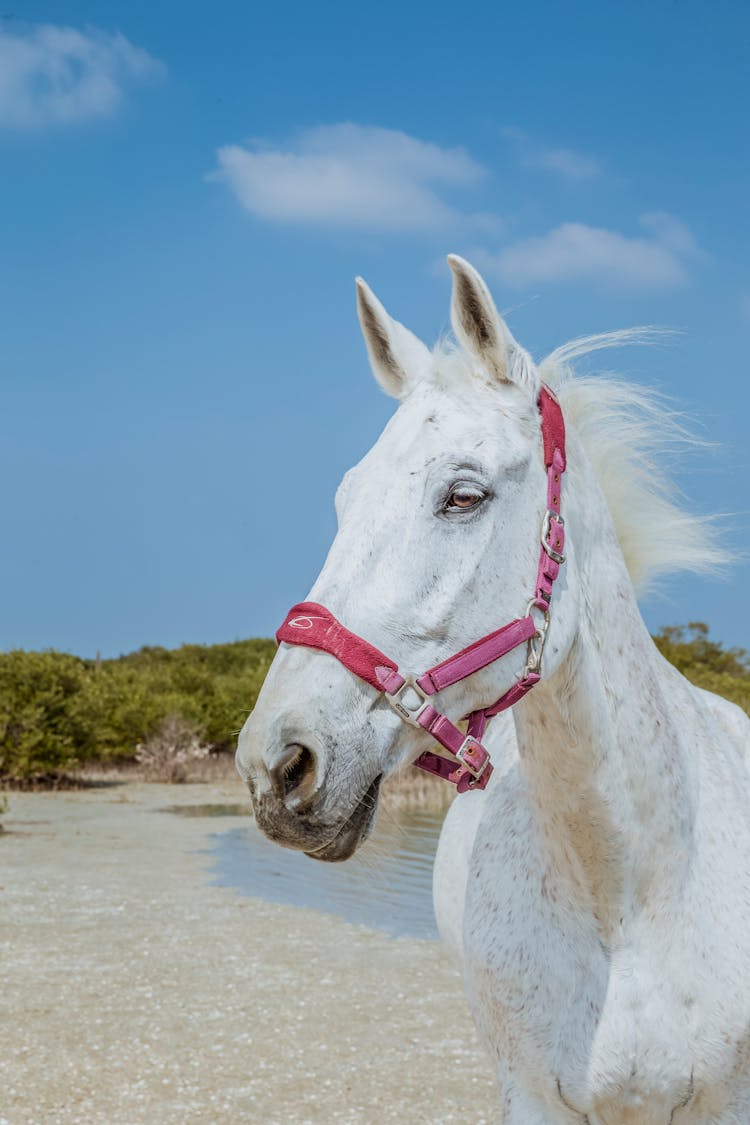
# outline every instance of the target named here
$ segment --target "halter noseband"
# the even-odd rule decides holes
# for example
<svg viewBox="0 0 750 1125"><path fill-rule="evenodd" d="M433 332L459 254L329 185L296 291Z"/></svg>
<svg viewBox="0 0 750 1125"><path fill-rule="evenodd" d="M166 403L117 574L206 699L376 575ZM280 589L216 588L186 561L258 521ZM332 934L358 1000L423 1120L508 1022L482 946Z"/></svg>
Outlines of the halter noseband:
<svg viewBox="0 0 750 1125"><path fill-rule="evenodd" d="M484 789L493 770L489 753L480 742L488 720L518 702L541 679L541 660L549 622L549 610L553 584L564 561L564 521L560 513L562 475L566 467L564 419L558 401L544 384L538 399L543 443L544 461L548 476L547 505L540 535L541 546L534 596L530 599L524 616L485 636L417 677L401 675L396 664L371 644L344 627L324 606L308 601L293 606L276 635L277 641L314 648L331 654L350 671L376 689L406 723L426 730L442 746L444 753L423 752L413 764L457 784L457 790ZM527 658L523 676L489 707L478 709L465 716L468 726L465 734L430 703L432 696L491 664L525 642L527 646ZM534 611L543 614L539 624L534 617Z"/></svg>

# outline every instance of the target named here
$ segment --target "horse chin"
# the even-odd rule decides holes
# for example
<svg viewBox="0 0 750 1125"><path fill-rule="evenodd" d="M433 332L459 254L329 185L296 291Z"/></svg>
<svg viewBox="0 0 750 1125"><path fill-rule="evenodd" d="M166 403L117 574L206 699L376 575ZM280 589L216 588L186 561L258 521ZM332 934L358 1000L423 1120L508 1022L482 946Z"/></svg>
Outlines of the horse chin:
<svg viewBox="0 0 750 1125"><path fill-rule="evenodd" d="M311 858L326 862L341 862L349 859L370 834L374 823L382 775L378 775L361 798L353 811L337 832L333 839L321 847L305 853Z"/></svg>

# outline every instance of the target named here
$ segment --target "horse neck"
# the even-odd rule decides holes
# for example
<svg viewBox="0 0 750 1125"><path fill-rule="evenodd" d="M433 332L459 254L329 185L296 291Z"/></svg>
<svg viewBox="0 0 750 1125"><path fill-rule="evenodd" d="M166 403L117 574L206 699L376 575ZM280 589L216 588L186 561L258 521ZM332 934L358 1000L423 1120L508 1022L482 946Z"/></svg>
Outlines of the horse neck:
<svg viewBox="0 0 750 1125"><path fill-rule="evenodd" d="M557 879L564 879L576 905L593 915L603 936L614 936L630 909L638 910L671 879L680 880L692 824L690 763L683 752L664 677L672 680L643 623L608 510L594 479L584 508L571 504L571 525L580 528L585 540L577 545L577 579L580 583L578 621L572 643L560 666L515 709L520 758L545 863ZM548 644L553 641L554 617Z"/></svg>

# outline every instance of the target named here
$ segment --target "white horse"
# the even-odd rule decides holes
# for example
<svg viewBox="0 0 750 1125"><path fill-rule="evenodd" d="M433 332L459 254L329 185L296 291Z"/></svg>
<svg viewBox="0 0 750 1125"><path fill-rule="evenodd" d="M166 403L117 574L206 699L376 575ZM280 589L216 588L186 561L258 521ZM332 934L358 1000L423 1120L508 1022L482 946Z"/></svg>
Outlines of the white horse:
<svg viewBox="0 0 750 1125"><path fill-rule="evenodd" d="M309 598L330 608L345 626L396 658L401 669L424 669L522 613L534 589L546 489L537 403L542 378L556 389L567 426L567 462L563 498L568 554L555 587L541 681L510 712L493 720L485 740L496 771L486 791L459 795L447 817L436 864L435 901L442 934L461 958L474 1021L496 1067L504 1125L748 1125L750 1121L750 788L746 758L750 721L737 707L693 687L658 654L639 613L634 585L658 569L710 567L719 557L707 528L674 504L652 450L664 427L655 399L611 379L569 378L565 363L575 355L614 341L603 337L564 347L538 368L512 338L479 275L454 256L452 320L459 347L429 350L386 312L362 281L358 283L359 313L375 376L401 404L373 448L344 479L336 499L340 528ZM251 788L258 824L273 840L330 861L348 858L371 828L381 777L435 746L422 729L405 724L380 693L328 653L282 643L238 746L238 768ZM490 704L523 674L525 652L522 647L439 693L441 710L456 718Z"/></svg>

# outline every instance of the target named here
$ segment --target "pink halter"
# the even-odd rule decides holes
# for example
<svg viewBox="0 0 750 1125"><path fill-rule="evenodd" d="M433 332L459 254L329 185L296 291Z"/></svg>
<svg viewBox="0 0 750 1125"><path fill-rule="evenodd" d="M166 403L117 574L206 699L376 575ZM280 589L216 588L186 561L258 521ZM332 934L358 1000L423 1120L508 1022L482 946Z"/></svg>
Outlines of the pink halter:
<svg viewBox="0 0 750 1125"><path fill-rule="evenodd" d="M540 536L541 545L535 591L524 616L487 635L417 677L402 675L393 661L362 638L345 628L324 606L308 601L293 606L276 635L277 641L322 650L337 658L346 668L380 692L403 720L429 732L446 753L423 752L413 764L457 784L458 791L485 788L492 771L489 753L480 742L489 718L513 706L540 680L542 655L548 626L552 588L564 558L564 521L560 513L562 475L566 467L564 418L558 402L552 392L544 385L537 400L540 413L545 467L548 475L547 505ZM429 698L499 659L525 642L527 646L527 661L522 677L493 704L469 713L466 734L433 706ZM539 625L534 617L535 610L543 615Z"/></svg>

